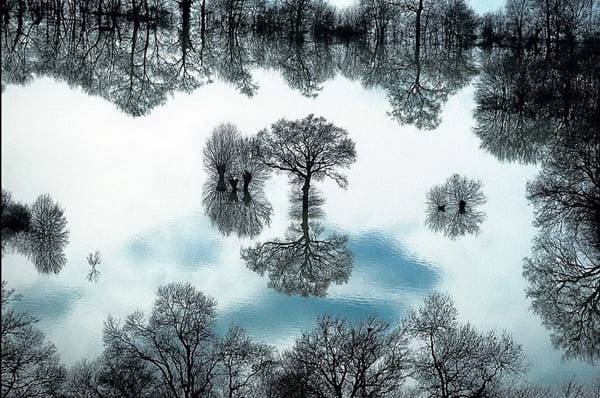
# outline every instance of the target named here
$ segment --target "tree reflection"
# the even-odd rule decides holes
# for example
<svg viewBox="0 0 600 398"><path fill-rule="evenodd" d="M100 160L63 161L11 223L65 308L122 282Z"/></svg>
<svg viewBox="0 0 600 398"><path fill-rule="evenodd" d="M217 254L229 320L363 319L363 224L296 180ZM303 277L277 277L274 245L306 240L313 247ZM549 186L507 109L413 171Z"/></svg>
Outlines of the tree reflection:
<svg viewBox="0 0 600 398"><path fill-rule="evenodd" d="M2 250L9 247L17 252L28 257L40 273L59 273L66 263L66 258L64 254L64 249L68 242L69 233L64 211L58 204L54 203L50 196L46 194L39 196L30 208L24 205L12 201L10 193L3 191L2 196Z"/></svg>
<svg viewBox="0 0 600 398"><path fill-rule="evenodd" d="M40 13L39 17L32 17L35 13L17 12L2 20L2 84L25 84L38 75L50 76L110 101L123 111L133 116L142 116L165 102L170 94L177 90L189 92L218 78L232 85L245 95L252 96L260 89L251 72L257 68L275 69L291 88L308 97L317 97L326 81L333 79L338 72L369 87L376 87L385 91L391 106L390 116L404 124L413 124L422 129L434 129L439 125L441 109L448 97L466 85L475 72L470 50L424 46L416 53L402 45L356 40L345 44L332 42L320 36L310 40L297 40L296 34L263 36L245 30L243 20L250 14L264 22L269 18L266 5L260 2L252 5L242 2L215 2L198 6L189 1L183 1L170 8L171 4L160 3L157 10L142 11L138 5L137 14L128 15L117 11L109 15L101 11L92 17L83 10L71 10L68 19L60 13ZM315 34L331 29L321 24L334 20L332 10L324 3L310 5L311 15L320 21L312 29ZM98 8L129 7L124 4L108 5L100 3ZM158 10L167 6L168 19ZM389 15L379 22L388 25L391 21ZM216 32L219 24L223 33ZM391 5L381 2L385 9Z"/></svg>
<svg viewBox="0 0 600 398"><path fill-rule="evenodd" d="M333 233L324 238L324 229L319 220L323 214L320 207L323 203L323 198L315 192L311 185L314 180L332 179L341 187L347 187L347 180L340 170L349 166L356 160L355 143L348 136L347 131L329 122L322 117L316 117L311 114L305 118L293 121L283 119L273 124L271 128L260 131L258 135L260 157L265 165L279 172L284 172L290 177L293 188L289 215L292 221L283 240L278 238L242 250L241 255L248 267L262 275L268 273L271 287L287 294L295 294L324 296L331 283L341 284L348 280L352 267L352 253L346 248L347 236Z"/></svg>
<svg viewBox="0 0 600 398"><path fill-rule="evenodd" d="M101 263L101 253L97 250L93 253L90 252L86 258L88 263L91 268L86 277L89 282L94 282L94 283L98 282L99 278L100 278L101 274L99 270L97 270L96 266Z"/></svg>
<svg viewBox="0 0 600 398"><path fill-rule="evenodd" d="M223 235L228 236L234 233L239 237L254 237L258 235L264 227L270 225L270 220L272 213L272 207L266 198L263 191L262 186L257 185L251 190L246 190L241 193L242 197L240 199L237 189L232 189L228 192L223 192L215 189L215 179L214 177L205 183L203 191L203 204L206 212L212 223Z"/></svg>
<svg viewBox="0 0 600 398"><path fill-rule="evenodd" d="M305 296L325 296L331 283L341 284L347 282L352 270L352 254L347 247L347 236L333 232L326 235L325 230L320 220L322 198L318 194L309 193L308 201L304 199L304 193L297 193L292 203L290 214L292 221L283 239L277 238L242 250L241 256L246 261L248 268L262 275L267 273L269 277L269 286L280 292L287 294L299 294Z"/></svg>
<svg viewBox="0 0 600 398"><path fill-rule="evenodd" d="M532 249L532 257L525 259L524 274L530 283L527 293L531 298L534 311L540 315L545 323L552 331L552 342L565 351L566 357L579 357L592 361L600 359L600 349L597 343L600 339L600 142L596 139L582 142L572 141L555 150L535 180L528 184L528 197L535 207L535 224L541 229Z"/></svg>
<svg viewBox="0 0 600 398"><path fill-rule="evenodd" d="M575 46L552 47L548 39L545 54L536 48L493 51L485 56L475 98L477 103L475 132L482 140L481 146L501 160L541 164L541 173L527 185L527 196L535 210L534 225L540 230L532 248L532 255L524 262L524 274L530 283L526 293L532 300L533 309L551 330L551 337L555 346L563 350L567 357L577 357L592 361L600 359L599 339L600 297L600 136L598 129L600 118L600 76L598 69L600 58L597 44L591 43Z"/></svg>
<svg viewBox="0 0 600 398"><path fill-rule="evenodd" d="M529 163L540 161L551 147L560 143L561 137L567 135L593 135L600 118L597 99L598 95L599 79L596 66L600 60L598 48L592 45L557 53L549 57L533 51L520 51L498 50L485 56L480 79L478 83L475 98L477 105L475 112L476 125L475 132L482 140L481 147L501 160Z"/></svg>
<svg viewBox="0 0 600 398"><path fill-rule="evenodd" d="M446 236L453 239L466 234L478 234L480 230L480 225L485 218L485 214L479 210L480 206L486 203L486 199L481 190L481 182L473 180L454 174L443 185L435 186L427 193L427 210L426 225L435 232L441 232Z"/></svg>

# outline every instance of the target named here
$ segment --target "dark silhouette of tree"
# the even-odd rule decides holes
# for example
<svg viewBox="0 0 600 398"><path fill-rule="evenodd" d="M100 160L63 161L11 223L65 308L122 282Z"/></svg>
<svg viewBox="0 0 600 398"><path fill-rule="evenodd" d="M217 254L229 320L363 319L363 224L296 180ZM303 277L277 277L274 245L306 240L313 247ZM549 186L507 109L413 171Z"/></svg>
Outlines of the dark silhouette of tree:
<svg viewBox="0 0 600 398"><path fill-rule="evenodd" d="M514 342L509 334L505 333L499 336L493 331L486 333L477 332L470 324L460 324L457 320L457 311L450 297L443 294L435 293L425 299L424 305L416 311L411 311L406 319L407 330L415 338L414 375L419 389L428 396L449 398L454 397L484 397L495 391L506 377L518 376L526 370L524 356L520 345Z"/></svg>
<svg viewBox="0 0 600 398"><path fill-rule="evenodd" d="M525 163L536 162L543 154L544 147L555 137L552 133L558 126L557 121L550 115L541 101L547 100L551 88L544 85L548 78L544 73L545 67L537 63L536 57L506 55L501 52L490 55L484 62L480 79L477 84L475 117L477 124L475 132L482 140L481 147L501 160L518 161Z"/></svg>
<svg viewBox="0 0 600 398"><path fill-rule="evenodd" d="M237 326L233 325L219 343L218 348L220 355L219 366L215 378L215 384L222 397L240 397L264 396L264 386L262 381L268 379L268 375L276 365L273 348L267 345L253 342L244 330Z"/></svg>
<svg viewBox="0 0 600 398"><path fill-rule="evenodd" d="M218 359L213 344L215 320L215 301L198 291L190 284L171 283L160 287L157 292L157 296L150 318L146 320L142 312L137 311L127 317L122 326L110 316L105 323L104 332L104 341L106 346L140 359L153 369L155 376L173 396L198 397L208 393L212 387L211 382Z"/></svg>
<svg viewBox="0 0 600 398"><path fill-rule="evenodd" d="M3 190L0 204L1 216L0 223L1 229L2 251L11 243L14 238L20 234L26 233L29 228L31 221L31 211L26 205L14 201L10 192Z"/></svg>
<svg viewBox="0 0 600 398"><path fill-rule="evenodd" d="M387 323L372 317L361 322L353 323L347 320L325 316L320 319L316 328L310 332L304 332L291 349L283 352L280 371L274 375L273 385L277 387L274 397L383 397L399 390L409 374L408 347L403 331L397 328L391 328Z"/></svg>
<svg viewBox="0 0 600 398"><path fill-rule="evenodd" d="M426 225L432 230L436 232L443 232L445 236L453 239L466 234L478 234L480 230L479 226L485 218L485 214L477 209L482 205L486 203L486 199L481 190L481 182L468 179L457 174L453 174L443 185L435 186L427 193L427 210Z"/></svg>
<svg viewBox="0 0 600 398"><path fill-rule="evenodd" d="M332 55L331 49L327 42L310 42L282 41L278 40L269 45L271 46L270 56L267 60L268 65L279 70L288 85L293 89L297 90L304 96L313 98L317 97L322 89L322 85L325 81L335 77L335 62Z"/></svg>
<svg viewBox="0 0 600 398"><path fill-rule="evenodd" d="M97 270L96 266L101 263L101 253L97 250L93 253L90 252L86 258L88 263L91 267L91 268L86 277L87 281L96 283L100 277L101 274L99 270Z"/></svg>
<svg viewBox="0 0 600 398"><path fill-rule="evenodd" d="M2 281L1 298L2 320L0 328L2 351L0 362L1 374L0 378L1 392L2 397L30 397L35 398L40 397L56 396L65 376L65 370L60 364L56 348L50 343L46 342L44 334L34 326L37 320L25 313L20 313L11 308L11 303L19 298L12 289L7 289L6 282Z"/></svg>
<svg viewBox="0 0 600 398"><path fill-rule="evenodd" d="M12 201L10 193L3 191L2 198L2 246L3 250L8 247L29 258L40 273L59 273L66 263L66 258L64 254L64 249L68 242L69 233L64 211L58 204L54 203L50 196L46 194L39 196L30 208L22 204Z"/></svg>
<svg viewBox="0 0 600 398"><path fill-rule="evenodd" d="M535 225L545 230L559 230L571 235L600 251L600 138L590 141L574 140L572 136L569 141L554 150L543 165L541 173L527 186L528 198L533 204L535 209Z"/></svg>
<svg viewBox="0 0 600 398"><path fill-rule="evenodd" d="M122 326L110 316L105 323L104 334L105 351L98 360L99 370L82 379L92 380L90 384L100 392L113 393L118 396L189 397L220 396L234 398L261 396L261 391L265 391L264 381L274 365L273 350L270 346L252 342L244 330L233 325L222 339L215 334L216 302L198 291L190 283L171 283L159 287L151 316L146 320L140 311L130 314Z"/></svg>
<svg viewBox="0 0 600 398"><path fill-rule="evenodd" d="M545 325L551 329L551 337L555 346L561 348L567 357L578 357L592 362L600 359L600 350L597 343L600 338L600 147L597 140L581 142L572 138L569 142L555 149L543 165L542 170L535 180L528 184L528 199L533 203L535 211L535 225L541 230L532 249L532 257L525 259L524 274L530 284L526 292L532 300L532 306L535 312L540 315Z"/></svg>
<svg viewBox="0 0 600 398"><path fill-rule="evenodd" d="M84 359L73 365L69 371L63 389L63 396L76 398L83 397L123 397L127 398L144 397L164 397L171 396L169 391L159 384L154 372L146 362L126 351L108 347L99 357L92 361Z"/></svg>
<svg viewBox="0 0 600 398"><path fill-rule="evenodd" d="M271 169L265 165L260 156L261 151L259 147L260 143L257 137L241 137L236 142L236 153L234 169L236 175L241 175L243 182L243 193L249 193L250 184L254 181L253 185L260 187L269 176L271 172Z"/></svg>
<svg viewBox="0 0 600 398"><path fill-rule="evenodd" d="M204 147L203 153L204 159L203 158L204 165L208 172L212 173L216 172L218 176L217 191L226 192L225 176L228 171L232 172L233 164L236 154L236 143L240 135L239 131L236 126L230 123L223 123L214 128Z"/></svg>
<svg viewBox="0 0 600 398"><path fill-rule="evenodd" d="M562 384L555 386L543 386L530 384L508 387L503 388L500 392L502 397L511 398L594 398L600 395L600 377L595 377L590 384L586 385L578 382L573 378Z"/></svg>
<svg viewBox="0 0 600 398"><path fill-rule="evenodd" d="M579 357L589 361L596 361L600 356L600 351L597 343L600 338L600 251L568 236L545 231L535 239L531 257L525 259L524 268L524 275L529 281L527 295L531 298L534 311L541 316L545 325L551 329L551 338L554 345L563 350L567 358Z"/></svg>
<svg viewBox="0 0 600 398"><path fill-rule="evenodd" d="M337 169L349 166L355 159L354 143L347 137L346 131L310 114L307 118L296 121L281 120L271 126L271 130L262 130L258 135L260 156L265 165L279 171L289 173L294 187L301 187L302 193L299 200L293 200L290 212L290 216L293 220L283 240L277 238L242 250L241 255L248 267L262 275L267 272L270 280L269 285L279 291L289 294L314 295L323 296L332 282L339 284L347 281L352 269L352 255L346 246L347 236L332 233L328 238L321 237L324 231L322 226L316 219L321 213L319 207L323 200L318 194L311 195L311 179L320 180L326 177L332 178L342 187L347 186L347 180ZM309 222L312 206L313 220Z"/></svg>
<svg viewBox="0 0 600 398"><path fill-rule="evenodd" d="M66 258L64 254L64 248L68 243L69 232L67 228L67 222L62 208L51 199L49 195L45 194L37 198L31 208L32 215L29 230L20 243L17 250L27 255L40 273L59 273L66 263Z"/></svg>
<svg viewBox="0 0 600 398"><path fill-rule="evenodd" d="M260 155L267 166L273 169L304 180L303 191L308 192L312 178L320 181L326 177L331 178L343 189L347 184L346 178L337 170L349 166L356 160L355 143L348 136L347 131L328 122L322 117L314 117L312 114L303 119L292 121L282 119L272 125L270 130L262 130L257 134L260 142Z"/></svg>
<svg viewBox="0 0 600 398"><path fill-rule="evenodd" d="M242 249L241 256L246 262L248 268L262 275L268 272L269 280L269 286L286 294L299 294L305 296L325 296L331 283L341 284L347 282L352 270L352 252L346 247L348 237L334 232L324 237L324 229L319 220L322 213L319 207L323 200L317 195L304 194L303 190L302 198L291 205L290 217L294 220L288 229L284 239L277 238Z"/></svg>

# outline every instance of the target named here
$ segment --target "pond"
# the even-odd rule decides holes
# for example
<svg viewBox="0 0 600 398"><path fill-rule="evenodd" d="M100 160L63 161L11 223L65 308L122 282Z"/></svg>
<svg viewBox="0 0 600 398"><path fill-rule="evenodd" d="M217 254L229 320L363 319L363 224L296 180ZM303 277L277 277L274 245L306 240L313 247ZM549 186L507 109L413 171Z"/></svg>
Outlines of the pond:
<svg viewBox="0 0 600 398"><path fill-rule="evenodd" d="M517 62L510 51L470 49L454 54L429 48L415 63L411 51L389 45L381 48L361 44L308 42L299 45L247 35L228 41L216 36L208 38L207 55L200 63L196 47L186 56L185 47L167 34L125 24L118 39L97 35L81 36L81 47L93 52L101 46L105 52L79 61L72 53L39 44L47 29L41 24L27 42L17 40L12 54L2 54L2 186L17 202L32 203L44 192L64 208L70 239L64 250L66 265L56 274L39 274L28 257L8 250L2 257L2 278L24 298L15 305L40 319L38 324L67 364L102 353L102 325L109 315L121 319L138 309L150 313L158 287L172 281L188 282L217 301L217 330L223 333L232 322L244 327L253 339L285 349L303 332L313 328L319 315L326 313L359 320L374 314L394 325L434 291L448 292L457 307L460 321L472 323L478 330L506 330L521 344L531 367L525 378L540 384L556 384L574 378L586 382L598 373L598 367L579 358L562 359L565 352L551 343L551 332L531 309L532 299L526 296L528 281L523 275L524 258L532 258L539 227L526 187L540 174L548 136L488 136L489 126L555 128L544 108L532 106L517 123L489 121L485 106L492 92L518 75L526 61L529 75L543 68L531 65L544 60L529 53ZM312 209L310 232L343 246L351 264L341 276L328 278L324 273L300 276L277 269L254 273L241 254L261 243L287 240L290 230L302 233L293 201L303 196L285 173L272 173L255 193L242 222L251 223L252 233L227 218L230 197L210 198L213 178L204 165L204 148L215 126L230 121L248 138L280 120L302 119L311 113L347 131L355 145L356 161L342 171L348 182L345 190L330 177L310 183L318 202ZM432 187L445 187L455 174L474 184L481 195L476 219L452 230L446 225L431 226ZM147 49L127 51L127 40L150 32ZM96 278L86 279L91 268L86 257L97 250L101 253ZM581 88L599 76L588 78L582 65ZM241 190L234 205L244 208ZM594 65L585 56L581 64Z"/></svg>

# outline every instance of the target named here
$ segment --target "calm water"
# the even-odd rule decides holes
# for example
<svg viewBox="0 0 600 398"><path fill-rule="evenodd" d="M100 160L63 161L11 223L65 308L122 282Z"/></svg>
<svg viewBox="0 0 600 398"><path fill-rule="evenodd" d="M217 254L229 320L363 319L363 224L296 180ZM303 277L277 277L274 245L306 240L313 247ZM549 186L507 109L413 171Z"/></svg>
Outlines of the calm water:
<svg viewBox="0 0 600 398"><path fill-rule="evenodd" d="M66 267L56 276L40 275L25 257L6 253L2 260L2 277L24 297L19 306L41 319L39 325L57 346L66 364L102 352L102 324L109 314L121 318L138 308L149 312L158 286L171 281L187 281L217 299L221 330L234 321L242 325L256 339L285 348L303 331L312 328L318 315L328 313L359 319L374 313L394 324L433 290L448 292L456 302L461 320L472 322L479 330L505 329L522 344L532 366L528 379L552 384L573 377L586 381L599 370L576 360L562 361L562 353L551 346L549 332L529 309L522 272L522 259L531 255L533 211L526 198L526 183L537 175L538 165L504 162L480 148L482 140L473 133L476 72L480 53L467 54L453 64L424 64L423 85L436 94L433 102L423 108L429 116L411 114L413 101L395 94L394 87L415 79L415 75L397 74L383 61L379 68L339 46L325 52L323 68L311 64L309 69L321 71L311 79L295 81L298 71L283 69L289 52L275 53L270 61L244 63L242 79L217 69L209 83L186 93L174 86L160 90L161 99L138 108L136 98L110 97L115 92L102 87L91 88L84 82L65 78L65 73L34 72L26 85L15 85L3 78L2 109L2 187L12 192L14 199L30 203L41 193L47 192L66 209L70 233ZM346 191L329 181L314 183L324 197L323 222L326 231L349 235L347 245L355 257L348 283L331 285L325 297L284 296L268 286L269 278L250 271L240 257L240 250L257 242L284 236L290 222L288 211L291 188L285 175L275 175L265 183L264 194L273 209L270 223L253 239L222 235L203 207L203 185L210 179L202 165L202 149L211 129L224 120L237 124L245 135L253 134L281 118L298 119L312 112L347 130L356 143L357 161L347 172L349 186ZM481 181L487 201L480 209L486 215L478 234L451 239L426 227L426 193L455 173ZM87 282L87 253L101 250L100 278L97 283ZM368 70L348 67L354 62L372 66Z"/></svg>

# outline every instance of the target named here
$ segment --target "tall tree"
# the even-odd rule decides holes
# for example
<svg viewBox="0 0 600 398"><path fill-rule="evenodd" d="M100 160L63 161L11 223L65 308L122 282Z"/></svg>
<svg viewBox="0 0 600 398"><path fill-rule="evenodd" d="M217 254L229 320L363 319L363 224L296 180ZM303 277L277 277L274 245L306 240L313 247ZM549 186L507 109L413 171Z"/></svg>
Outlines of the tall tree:
<svg viewBox="0 0 600 398"><path fill-rule="evenodd" d="M504 378L512 376L519 376L526 368L521 346L513 341L510 335L504 333L499 336L493 331L486 333L477 332L470 324L460 324L457 319L457 311L449 296L435 293L425 299L424 305L416 311L412 311L407 318L407 328L417 344L414 358L415 376L421 390L428 396L445 398L472 397L484 397L501 385Z"/></svg>
<svg viewBox="0 0 600 398"><path fill-rule="evenodd" d="M159 288L150 318L146 320L142 312L137 311L127 317L122 326L110 316L105 323L104 332L104 343L109 348L140 359L153 369L155 375L172 395L190 398L203 396L211 391L215 368L217 364L218 356L214 346L215 308L215 301L198 291L190 283L170 283Z"/></svg>
<svg viewBox="0 0 600 398"><path fill-rule="evenodd" d="M401 329L390 327L387 323L372 317L360 322L353 323L347 320L325 316L320 319L316 328L310 332L304 332L292 349L285 352L282 358L282 368L274 381L279 391L290 396L351 398L368 397L383 397L399 390L409 374L408 350L406 339Z"/></svg>

